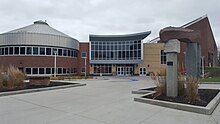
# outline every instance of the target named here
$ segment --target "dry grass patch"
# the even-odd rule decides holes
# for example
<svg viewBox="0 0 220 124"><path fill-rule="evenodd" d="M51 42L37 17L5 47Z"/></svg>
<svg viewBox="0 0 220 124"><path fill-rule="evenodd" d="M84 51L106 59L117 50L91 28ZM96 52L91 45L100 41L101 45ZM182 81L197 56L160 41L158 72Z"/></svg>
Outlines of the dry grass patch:
<svg viewBox="0 0 220 124"><path fill-rule="evenodd" d="M17 88L24 87L25 84L24 83L25 76L19 69L14 67L15 66L10 66L7 70L7 72L3 72L1 68L0 73L0 88L3 89L1 88L12 89Z"/></svg>

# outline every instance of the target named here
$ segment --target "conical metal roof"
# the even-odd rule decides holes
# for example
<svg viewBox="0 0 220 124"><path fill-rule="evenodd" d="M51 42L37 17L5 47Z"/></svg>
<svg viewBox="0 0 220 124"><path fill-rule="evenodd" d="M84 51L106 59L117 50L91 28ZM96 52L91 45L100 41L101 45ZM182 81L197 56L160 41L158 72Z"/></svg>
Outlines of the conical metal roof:
<svg viewBox="0 0 220 124"><path fill-rule="evenodd" d="M17 29L7 32L8 33L34 33L47 34L60 36L67 37L71 38L71 37L51 27L45 22L41 20L37 21L35 21L34 24L30 25Z"/></svg>

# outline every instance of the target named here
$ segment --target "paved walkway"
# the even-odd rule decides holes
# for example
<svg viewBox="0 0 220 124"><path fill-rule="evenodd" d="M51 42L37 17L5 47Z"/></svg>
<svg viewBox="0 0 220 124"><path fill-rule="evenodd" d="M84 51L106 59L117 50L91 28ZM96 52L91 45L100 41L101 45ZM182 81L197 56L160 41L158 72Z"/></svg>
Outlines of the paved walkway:
<svg viewBox="0 0 220 124"><path fill-rule="evenodd" d="M9 96L0 97L0 124L63 124L178 124L215 124L220 123L220 104L212 115L205 115L182 111L136 102L132 101L135 95L130 92L139 88L154 86L153 82L146 77L107 77L105 78L101 78L89 80L78 80L73 82L86 83L88 86L77 87L48 91ZM205 85L202 87L212 87L212 85ZM220 85L213 86L220 89Z"/></svg>

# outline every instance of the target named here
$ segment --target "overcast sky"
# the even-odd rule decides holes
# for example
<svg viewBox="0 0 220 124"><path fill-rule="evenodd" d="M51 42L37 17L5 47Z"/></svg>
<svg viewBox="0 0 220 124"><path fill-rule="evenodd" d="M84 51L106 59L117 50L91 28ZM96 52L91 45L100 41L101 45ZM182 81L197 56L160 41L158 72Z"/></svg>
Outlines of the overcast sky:
<svg viewBox="0 0 220 124"><path fill-rule="evenodd" d="M25 26L32 24L35 20L46 20L50 26L64 33L81 41L88 41L89 34L121 34L134 33L148 31L152 31L151 35L146 38L146 41L150 40L158 36L160 29L169 26L180 26L206 14L208 15L217 44L220 46L220 0L58 0L0 0L0 13L1 17L0 22L0 33L2 33Z"/></svg>

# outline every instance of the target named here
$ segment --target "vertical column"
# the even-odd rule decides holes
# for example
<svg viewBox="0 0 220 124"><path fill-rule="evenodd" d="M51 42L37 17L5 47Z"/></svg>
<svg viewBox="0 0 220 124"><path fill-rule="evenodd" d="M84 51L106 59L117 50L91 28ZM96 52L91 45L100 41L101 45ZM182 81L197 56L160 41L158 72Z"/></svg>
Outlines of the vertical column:
<svg viewBox="0 0 220 124"><path fill-rule="evenodd" d="M172 39L174 40L168 40L170 41L166 42L165 47L166 57L167 61L166 72L166 90L167 96L174 97L176 97L178 95L178 91L177 74L177 53L181 52L180 51L180 42L176 39Z"/></svg>
<svg viewBox="0 0 220 124"><path fill-rule="evenodd" d="M198 69L197 67L198 73L197 74L197 78L199 78L201 74L201 68L202 70L201 65L202 65L201 62L202 57L201 52L201 48L199 44L197 42L197 56L198 64L197 62Z"/></svg>
<svg viewBox="0 0 220 124"><path fill-rule="evenodd" d="M187 43L186 58L186 71L187 75L188 75L198 78L200 74L200 60L201 56L200 58L201 55L200 48L197 43Z"/></svg>

